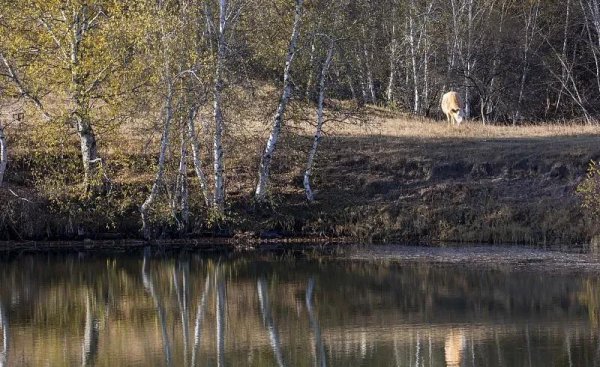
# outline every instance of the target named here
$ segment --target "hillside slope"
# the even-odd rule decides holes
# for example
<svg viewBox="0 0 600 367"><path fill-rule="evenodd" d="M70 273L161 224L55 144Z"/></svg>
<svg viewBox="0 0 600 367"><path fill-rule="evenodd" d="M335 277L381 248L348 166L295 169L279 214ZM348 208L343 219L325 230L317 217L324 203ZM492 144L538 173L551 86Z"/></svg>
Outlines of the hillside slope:
<svg viewBox="0 0 600 367"><path fill-rule="evenodd" d="M340 236L368 242L373 241L421 243L456 242L538 244L574 244L587 242L599 229L585 214L575 191L578 184L585 175L589 161L600 159L600 127L565 126L495 127L469 123L458 128L427 120L416 121L389 115L384 111L371 109L375 120L367 125L330 125L320 147L313 182L317 201L309 204L304 198L301 184L306 155L312 138L308 126L288 129L276 154L273 169L271 205L258 208L252 203L251 192L255 180L256 152L260 150L260 139L229 137L230 156L227 162L229 217L217 225L208 221L200 199L192 200L192 227L186 236L226 235L263 236ZM132 151L126 159L133 162L114 171L119 184L108 203L91 205L72 198L65 199L69 204L48 203L47 197L16 178L26 174L17 171L28 167L25 156L14 154L8 189L30 201L17 198L6 189L1 189L0 231L2 239L139 237L139 215L137 210L149 183L153 156ZM174 231L166 209L155 211L157 236L167 237L182 236ZM192 185L192 196L198 188Z"/></svg>

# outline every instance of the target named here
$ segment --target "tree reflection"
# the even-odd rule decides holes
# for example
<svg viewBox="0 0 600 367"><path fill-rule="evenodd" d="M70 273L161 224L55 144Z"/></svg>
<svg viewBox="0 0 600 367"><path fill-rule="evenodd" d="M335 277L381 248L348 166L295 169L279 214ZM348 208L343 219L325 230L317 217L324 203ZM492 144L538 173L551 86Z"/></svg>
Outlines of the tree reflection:
<svg viewBox="0 0 600 367"><path fill-rule="evenodd" d="M188 300L188 286L187 282L189 270L189 263L181 264L180 262L179 266L179 273L177 270L175 266L173 266L172 273L172 279L176 295L182 327L183 348L184 364L187 367L188 355L189 333L189 315L187 298ZM180 286L178 273L182 274L181 277L181 288Z"/></svg>
<svg viewBox="0 0 600 367"><path fill-rule="evenodd" d="M163 348L165 357L166 365L170 367L172 363L171 352L171 348L168 334L167 329L165 313L163 306L156 292L153 280L152 279L147 268L148 257L145 253L142 265L142 274L143 284L145 289L151 296L158 314L159 322L161 326L161 332L163 343Z"/></svg>
<svg viewBox="0 0 600 367"><path fill-rule="evenodd" d="M200 345L201 345L202 333L202 326L204 319L208 294L210 289L210 277L207 275L204 288L202 295L199 299L197 307L197 311L196 315L194 333L194 345L192 350L191 365L196 367L196 363Z"/></svg>
<svg viewBox="0 0 600 367"><path fill-rule="evenodd" d="M266 282L264 278L260 278L257 282L257 289L263 324L267 329L269 334L270 344L273 350L278 367L283 367L285 366L281 349L279 336L272 316Z"/></svg>
<svg viewBox="0 0 600 367"><path fill-rule="evenodd" d="M224 366L253 365L334 367L358 365L427 367L438 366L546 366L558 361L565 366L588 366L600 361L600 341L597 324L590 318L600 283L587 282L587 275L542 277L526 273L444 268L379 265L301 261L208 258L201 256L175 259L132 256L126 259L37 259L28 263L18 262L0 267L0 367L8 365L123 365Z"/></svg>
<svg viewBox="0 0 600 367"><path fill-rule="evenodd" d="M92 308L89 291L87 291L85 299L85 307L86 311L84 331L84 339L82 345L82 366L90 366L94 364L98 351L99 330L98 325L98 321L92 310Z"/></svg>
<svg viewBox="0 0 600 367"><path fill-rule="evenodd" d="M220 273L220 269L215 270L216 294L216 301L215 305L216 309L216 334L217 356L217 367L223 367L225 364L225 338L224 334L225 330L225 314L226 300L224 283Z"/></svg>
<svg viewBox="0 0 600 367"><path fill-rule="evenodd" d="M316 317L312 302L315 285L315 280L311 277L309 280L306 293L306 305L310 323L311 328L313 333L314 339L313 349L314 361L315 366L320 367L326 367L327 365L326 356L320 328L317 317Z"/></svg>
<svg viewBox="0 0 600 367"><path fill-rule="evenodd" d="M0 301L0 326L2 329L2 335L3 339L2 344L2 350L0 353L0 367L7 366L8 359L9 341L9 332L8 317L5 309L1 300Z"/></svg>

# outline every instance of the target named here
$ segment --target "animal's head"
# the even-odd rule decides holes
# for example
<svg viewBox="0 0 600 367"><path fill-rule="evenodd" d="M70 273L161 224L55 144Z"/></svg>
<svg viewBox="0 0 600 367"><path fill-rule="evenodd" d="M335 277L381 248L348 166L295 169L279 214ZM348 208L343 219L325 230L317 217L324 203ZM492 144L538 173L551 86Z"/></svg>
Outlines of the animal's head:
<svg viewBox="0 0 600 367"><path fill-rule="evenodd" d="M451 113L454 118L459 125L462 123L465 117L464 112L462 108L455 108L451 110Z"/></svg>

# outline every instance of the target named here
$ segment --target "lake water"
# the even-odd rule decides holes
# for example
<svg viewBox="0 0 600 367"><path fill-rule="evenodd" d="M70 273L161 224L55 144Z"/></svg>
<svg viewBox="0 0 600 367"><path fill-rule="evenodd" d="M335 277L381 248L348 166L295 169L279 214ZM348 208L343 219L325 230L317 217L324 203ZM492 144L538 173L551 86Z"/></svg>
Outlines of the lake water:
<svg viewBox="0 0 600 367"><path fill-rule="evenodd" d="M13 366L317 366L544 366L592 366L600 363L600 279L596 271L569 271L511 263L472 263L406 256L396 254L396 261L386 261L387 256L342 256L312 257L275 254L214 256L191 254L164 257L138 255L24 255L0 261L0 365Z"/></svg>

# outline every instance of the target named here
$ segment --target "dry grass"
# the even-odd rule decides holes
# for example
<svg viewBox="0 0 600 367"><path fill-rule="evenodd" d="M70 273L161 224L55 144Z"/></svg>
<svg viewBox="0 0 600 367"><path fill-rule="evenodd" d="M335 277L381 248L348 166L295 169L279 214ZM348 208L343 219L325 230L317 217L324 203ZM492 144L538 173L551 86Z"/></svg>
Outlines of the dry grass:
<svg viewBox="0 0 600 367"><path fill-rule="evenodd" d="M418 118L402 116L378 107L369 107L369 115L373 119L367 124L333 124L327 127L329 135L350 136L381 136L429 139L453 139L457 138L466 139L504 139L558 137L571 137L589 135L600 136L600 125L585 125L578 123L524 124L516 126L506 125L484 125L479 121L468 121L457 127L448 125L445 120L436 120L425 118Z"/></svg>
<svg viewBox="0 0 600 367"><path fill-rule="evenodd" d="M272 170L271 206L257 209L251 200L259 158L269 127L274 89L253 96L258 101L255 107L227 117L231 120L226 136L226 184L231 220L218 228L227 228L229 232L277 232L287 235L315 235L348 236L365 241L412 242L462 241L504 243L551 243L572 244L586 241L597 232L596 226L585 216L575 192L590 160L600 158L600 127L574 124L511 126L485 126L473 121L454 128L441 121L414 119L376 107L368 107L366 115L370 118L327 123L326 135L320 146L313 181L317 202L310 204L305 201L302 189L302 175L314 128L311 124L314 111L292 106L289 120L274 158ZM40 218L50 218L48 223L41 224L42 231L58 235L69 232L52 226L86 227L90 222L97 228L106 227L104 215L119 207L119 214L111 213L110 230L136 236L139 226L137 209L151 182L160 137L158 133L149 133L152 120L133 129L129 127L120 135L102 137L100 149L107 159L113 181L118 185L113 198L100 206L82 224L77 199L69 198L68 212L34 214ZM23 172L8 173L14 185L27 168L28 140L18 138L12 151L13 169L23 168ZM205 209L198 206L192 208L195 214L193 232L204 235L208 229ZM210 157L210 124L204 124L203 157ZM169 210L155 210L166 215L160 231L170 234ZM171 157L178 157L178 136L174 133ZM191 193L199 193L194 175L190 169ZM21 205L11 205L15 217L32 218L19 212ZM29 224L26 236L37 231ZM10 232L19 232L17 220ZM46 209L41 197L38 211ZM204 111L204 119L210 119L209 111ZM171 162L170 173L175 169L176 162ZM199 198L195 198L193 205L201 205ZM75 140L71 154L76 154Z"/></svg>

